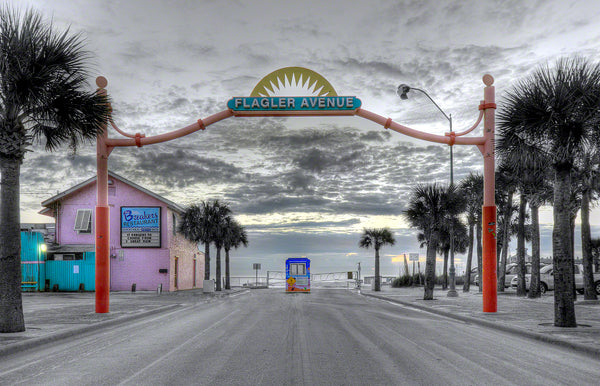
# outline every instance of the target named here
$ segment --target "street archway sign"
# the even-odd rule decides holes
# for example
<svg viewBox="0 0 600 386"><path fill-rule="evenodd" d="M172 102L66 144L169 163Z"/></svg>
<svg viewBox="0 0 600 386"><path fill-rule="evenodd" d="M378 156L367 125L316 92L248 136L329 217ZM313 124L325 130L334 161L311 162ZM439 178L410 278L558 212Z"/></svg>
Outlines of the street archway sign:
<svg viewBox="0 0 600 386"><path fill-rule="evenodd" d="M262 78L249 95L230 98L225 110L195 122L183 128L167 133L149 137L139 133L131 134L121 131L110 116L103 126L103 133L97 138L97 195L96 218L96 313L109 313L110 267L109 251L108 158L114 147L141 146L168 141L205 129L210 125L231 117L267 116L358 116L379 124L385 128L419 139L450 145L474 145L482 152L484 168L484 193L482 211L483 237L482 287L483 293L483 312L497 313L496 260L496 210L494 194L495 188L494 176L495 92L492 75L483 75L484 99L478 104L479 116L471 127L461 132L452 131L443 135L436 135L415 130L364 109L360 100L355 96L339 96L331 84L322 76L314 71L301 67L286 67L275 71ZM98 94L106 94L107 80L103 77L97 77ZM306 95L288 96L281 92L288 87L305 91ZM482 137L465 137L471 132L484 120ZM108 123L125 138L108 138Z"/></svg>
<svg viewBox="0 0 600 386"><path fill-rule="evenodd" d="M254 115L261 116L284 115L288 116L292 114L299 115L354 115L356 109L361 107L361 101L357 98L353 96L320 96L316 97L235 97L228 101L227 106L236 116L247 116Z"/></svg>
<svg viewBox="0 0 600 386"><path fill-rule="evenodd" d="M331 84L322 76L314 71L300 67L285 67L272 72L260 80L248 97L234 97L228 101L227 106L235 116L304 116L309 115L313 116L320 115L355 115L356 110L361 107L361 101L354 96L339 96ZM290 87L306 90L312 96L277 96L278 91Z"/></svg>

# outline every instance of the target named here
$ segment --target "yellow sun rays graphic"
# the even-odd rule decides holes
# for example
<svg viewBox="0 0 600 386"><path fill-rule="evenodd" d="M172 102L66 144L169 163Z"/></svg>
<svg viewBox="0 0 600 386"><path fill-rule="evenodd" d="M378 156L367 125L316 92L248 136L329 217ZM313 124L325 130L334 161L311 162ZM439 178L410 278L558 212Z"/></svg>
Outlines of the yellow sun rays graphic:
<svg viewBox="0 0 600 386"><path fill-rule="evenodd" d="M309 69L301 67L286 67L274 71L264 77L255 87L250 95L253 97L261 97L276 96L279 91L286 88L300 88L306 90L309 94L317 96L337 96L337 93L330 83L321 75Z"/></svg>

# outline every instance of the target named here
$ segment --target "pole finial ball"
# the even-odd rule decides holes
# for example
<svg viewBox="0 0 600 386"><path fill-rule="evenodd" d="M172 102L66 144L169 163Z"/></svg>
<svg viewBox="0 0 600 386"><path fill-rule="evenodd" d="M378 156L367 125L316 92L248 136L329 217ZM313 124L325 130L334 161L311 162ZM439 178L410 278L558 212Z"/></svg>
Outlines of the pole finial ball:
<svg viewBox="0 0 600 386"><path fill-rule="evenodd" d="M487 86L491 86L493 84L494 80L494 79L491 75L487 74L485 75L484 75L482 79L484 84Z"/></svg>
<svg viewBox="0 0 600 386"><path fill-rule="evenodd" d="M104 88L106 87L108 83L107 79L103 76L98 76L96 79L96 83L99 88Z"/></svg>

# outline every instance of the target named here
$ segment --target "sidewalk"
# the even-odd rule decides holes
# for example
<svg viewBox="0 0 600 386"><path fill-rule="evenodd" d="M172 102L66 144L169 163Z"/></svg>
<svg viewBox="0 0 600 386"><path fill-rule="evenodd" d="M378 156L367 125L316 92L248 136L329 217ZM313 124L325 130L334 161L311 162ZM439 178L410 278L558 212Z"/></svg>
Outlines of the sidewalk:
<svg viewBox="0 0 600 386"><path fill-rule="evenodd" d="M244 288L235 289L203 294L202 289L173 292L164 292L158 295L156 291L124 292L110 292L110 312L102 314L95 313L95 293L91 292L78 293L74 292L65 293L39 292L26 292L22 294L26 331L18 333L6 333L0 334L0 356L21 351L64 338L98 329L116 325L135 319L199 303L208 303L224 296L228 296L233 293L248 290Z"/></svg>
<svg viewBox="0 0 600 386"><path fill-rule="evenodd" d="M363 295L387 300L475 324L482 325L575 349L600 358L600 301L583 301L583 295L578 295L575 305L576 317L578 328L562 328L554 326L554 303L553 290L547 293L538 299L532 299L517 297L515 291L511 289L497 293L497 313L484 313L482 295L477 288L472 286L470 292L464 293L461 287L457 289L458 297L447 297L447 291L436 287L434 293L434 300L424 301L423 296L424 292L423 287L392 288L388 286L382 286L382 292L374 292L367 286L360 291Z"/></svg>

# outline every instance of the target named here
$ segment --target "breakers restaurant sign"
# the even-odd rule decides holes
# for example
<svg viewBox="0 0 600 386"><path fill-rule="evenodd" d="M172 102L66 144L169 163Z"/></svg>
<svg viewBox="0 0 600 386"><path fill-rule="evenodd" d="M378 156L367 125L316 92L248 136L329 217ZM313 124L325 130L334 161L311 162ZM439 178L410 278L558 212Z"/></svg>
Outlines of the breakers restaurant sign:
<svg viewBox="0 0 600 386"><path fill-rule="evenodd" d="M161 207L121 207L121 248L161 248L161 228L160 224L161 214Z"/></svg>
<svg viewBox="0 0 600 386"><path fill-rule="evenodd" d="M228 101L227 106L236 116L246 116L255 115L260 116L283 115L354 115L356 110L361 107L361 100L353 96L339 96L328 81L319 74L311 70L300 67L287 67L275 71L263 78L256 86L249 97L234 97ZM308 92L309 96L277 96L277 91L291 87Z"/></svg>

